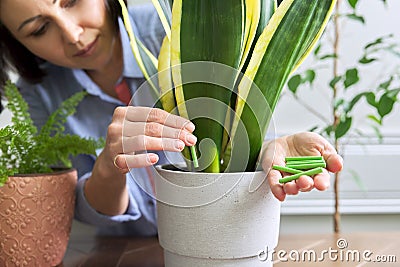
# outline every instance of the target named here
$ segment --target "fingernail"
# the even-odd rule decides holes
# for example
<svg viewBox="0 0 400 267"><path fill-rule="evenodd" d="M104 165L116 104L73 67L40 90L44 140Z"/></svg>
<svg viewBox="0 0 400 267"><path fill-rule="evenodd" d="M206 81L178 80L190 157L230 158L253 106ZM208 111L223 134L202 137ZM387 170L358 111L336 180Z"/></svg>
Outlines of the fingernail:
<svg viewBox="0 0 400 267"><path fill-rule="evenodd" d="M191 134L187 134L186 136L186 140L189 144L193 145L197 142L197 138L193 135Z"/></svg>
<svg viewBox="0 0 400 267"><path fill-rule="evenodd" d="M158 156L156 155L149 155L149 157L148 158L150 163L153 164L157 163L158 161Z"/></svg>
<svg viewBox="0 0 400 267"><path fill-rule="evenodd" d="M191 122L190 122L186 124L185 127L188 131L193 132L195 129L195 125Z"/></svg>
<svg viewBox="0 0 400 267"><path fill-rule="evenodd" d="M183 149L185 145L181 140L176 140L174 144L175 148L179 150L179 151L183 150Z"/></svg>

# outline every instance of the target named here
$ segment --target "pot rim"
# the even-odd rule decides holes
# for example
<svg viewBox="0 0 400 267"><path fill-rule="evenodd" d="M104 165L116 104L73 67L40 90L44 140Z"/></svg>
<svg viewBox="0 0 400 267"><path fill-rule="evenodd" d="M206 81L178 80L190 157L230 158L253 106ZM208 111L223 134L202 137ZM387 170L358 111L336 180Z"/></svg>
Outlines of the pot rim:
<svg viewBox="0 0 400 267"><path fill-rule="evenodd" d="M35 173L19 174L17 173L11 176L9 176L10 178L29 177L47 176L54 175L59 175L68 173L76 171L76 169L74 168L54 168L55 171L53 172L39 173Z"/></svg>
<svg viewBox="0 0 400 267"><path fill-rule="evenodd" d="M198 174L211 175L216 174L214 175L219 175L226 174L224 175L233 174L252 174L265 173L265 175L266 175L265 171L261 170L249 172L230 172L214 173L198 172L194 172L184 171L185 167L186 169L186 164L181 162L182 163L170 164L166 164L156 165L155 167L157 171L160 171L172 173L186 173L184 174L193 173ZM181 170L176 169L177 167L175 166L178 166ZM169 169L166 167L170 167L170 169Z"/></svg>

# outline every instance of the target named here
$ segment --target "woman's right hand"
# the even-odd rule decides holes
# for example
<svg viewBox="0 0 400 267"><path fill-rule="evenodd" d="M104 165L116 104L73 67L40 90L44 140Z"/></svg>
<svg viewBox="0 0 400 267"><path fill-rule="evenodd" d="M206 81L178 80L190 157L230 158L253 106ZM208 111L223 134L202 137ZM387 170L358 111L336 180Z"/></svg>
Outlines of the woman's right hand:
<svg viewBox="0 0 400 267"><path fill-rule="evenodd" d="M186 119L157 108L139 107L127 106L129 107L118 107L115 111L111 123L108 128L106 144L103 155L112 162L114 167L119 169L120 172L124 173L128 172L130 168L137 168L149 166L158 162L158 156L154 153L147 153L146 150L151 150L162 151L160 150L181 152L185 146L193 146L197 140L193 133L195 127L193 123Z"/></svg>
<svg viewBox="0 0 400 267"><path fill-rule="evenodd" d="M127 209L129 202L129 196L126 185L126 173L132 168L146 167L155 164L158 160L157 154L145 152L148 150L182 151L185 145L190 146L194 145L197 141L193 134L194 126L190 121L157 108L137 107L130 106L128 107L119 107L115 109L112 120L108 128L105 147L102 152L98 157L92 171L92 175L87 181L85 185L85 196L90 205L96 210L101 213L109 215L114 215L123 214Z"/></svg>

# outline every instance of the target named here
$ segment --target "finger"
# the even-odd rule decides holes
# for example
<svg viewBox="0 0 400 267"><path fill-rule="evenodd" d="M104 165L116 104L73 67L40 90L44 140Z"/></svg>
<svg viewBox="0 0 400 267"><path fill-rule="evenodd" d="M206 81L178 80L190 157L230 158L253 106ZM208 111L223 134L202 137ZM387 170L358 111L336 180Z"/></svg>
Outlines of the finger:
<svg viewBox="0 0 400 267"><path fill-rule="evenodd" d="M297 195L299 192L299 190L295 182L296 181L291 181L289 182L284 184L283 187L285 193L289 195Z"/></svg>
<svg viewBox="0 0 400 267"><path fill-rule="evenodd" d="M175 152L179 152L183 150L185 146L184 142L178 139L165 138L161 138L139 135L140 136L128 137L123 138L123 152L127 154L139 151L155 150L160 151L162 150Z"/></svg>
<svg viewBox="0 0 400 267"><path fill-rule="evenodd" d="M328 171L335 173L336 173L342 170L343 166L343 160L341 156L335 153L336 154L331 154L327 155L325 160L327 164L327 167Z"/></svg>
<svg viewBox="0 0 400 267"><path fill-rule="evenodd" d="M303 192L307 192L312 190L314 186L314 181L310 176L302 175L295 182L299 191Z"/></svg>
<svg viewBox="0 0 400 267"><path fill-rule="evenodd" d="M193 134L188 131L184 129L178 129L163 125L159 123L153 122L145 123L147 122L126 122L124 125L124 131L122 135L132 137L138 135L145 135L154 137L173 138L182 140L188 146L193 146L197 142L197 138Z"/></svg>
<svg viewBox="0 0 400 267"><path fill-rule="evenodd" d="M114 166L122 173L124 174L128 172L129 170L128 166L127 165L126 161L123 155L122 154L118 154L120 155L115 156L113 162Z"/></svg>
<svg viewBox="0 0 400 267"><path fill-rule="evenodd" d="M327 164L327 169L332 172L337 172L343 169L343 161L340 155L338 155L334 147L324 138L316 133L306 132L307 133L302 133L291 136L291 138L298 148L297 149L300 155L322 155Z"/></svg>
<svg viewBox="0 0 400 267"><path fill-rule="evenodd" d="M318 190L323 191L329 188L330 184L330 176L328 172L324 168L323 172L314 176L314 187Z"/></svg>
<svg viewBox="0 0 400 267"><path fill-rule="evenodd" d="M341 156L337 154L337 152L335 148L325 139L320 136L319 135L319 139L323 144L323 148L320 152L326 162L328 171L336 173L337 172L341 171L343 167L343 160Z"/></svg>
<svg viewBox="0 0 400 267"><path fill-rule="evenodd" d="M281 174L279 171L271 169L268 173L267 178L269 185L273 194L278 200L283 201L285 200L286 195L283 189L282 184L279 183L279 179L282 178Z"/></svg>
<svg viewBox="0 0 400 267"><path fill-rule="evenodd" d="M117 155L114 160L114 165L123 172L126 173L130 170L128 169L136 168L140 168L149 166L153 165L158 162L159 158L157 154L151 153L147 153L149 154L138 154L134 155L122 154Z"/></svg>
<svg viewBox="0 0 400 267"><path fill-rule="evenodd" d="M185 129L190 132L193 132L195 128L194 124L187 119L176 115L171 114L161 109L156 108L140 107L129 107L126 116L127 121L155 122L168 126L179 129Z"/></svg>

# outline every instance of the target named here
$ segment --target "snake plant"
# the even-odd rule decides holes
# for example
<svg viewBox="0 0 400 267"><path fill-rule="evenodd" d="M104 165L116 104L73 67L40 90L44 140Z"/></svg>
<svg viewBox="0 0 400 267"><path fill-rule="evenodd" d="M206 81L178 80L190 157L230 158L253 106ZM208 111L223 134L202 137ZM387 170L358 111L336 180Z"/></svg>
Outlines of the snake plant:
<svg viewBox="0 0 400 267"><path fill-rule="evenodd" d="M182 152L189 163L199 155L199 165L195 171L221 172L255 171L264 138L274 109L284 86L291 73L298 67L311 51L323 32L337 0L285 0L278 6L275 0L152 0L166 33L158 58L151 54L135 35L130 24L128 12L122 0L120 0L125 25L131 41L132 50L141 69L165 110L192 120L196 126L195 134L199 143L191 155L187 148ZM197 63L195 68L191 68L189 63ZM216 78L225 82L219 83ZM193 170L193 166L189 165L189 169ZM152 79L157 74L157 79Z"/></svg>

